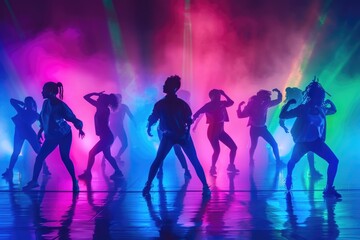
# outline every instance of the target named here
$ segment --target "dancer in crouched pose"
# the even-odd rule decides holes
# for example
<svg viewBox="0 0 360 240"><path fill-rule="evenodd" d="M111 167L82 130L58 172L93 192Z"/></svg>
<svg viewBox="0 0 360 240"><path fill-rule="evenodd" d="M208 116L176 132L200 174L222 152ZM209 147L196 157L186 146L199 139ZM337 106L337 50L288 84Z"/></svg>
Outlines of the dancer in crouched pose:
<svg viewBox="0 0 360 240"><path fill-rule="evenodd" d="M282 100L282 95L280 91L276 88L272 90L272 91L277 93L277 98L273 100L271 98L271 91L261 90L257 92L257 94L251 97L248 103L242 111L241 107L246 103L244 101L239 104L237 112L237 117L242 118L249 117L248 126L250 126L250 134L251 144L249 152L250 158L249 164L252 166L254 165L254 155L256 147L258 142L258 138L261 137L271 145L276 161L277 166L281 167L286 165L280 160L278 145L276 141L272 135L267 128L266 123L267 113L269 108L278 105Z"/></svg>
<svg viewBox="0 0 360 240"><path fill-rule="evenodd" d="M303 99L303 94L302 90L296 87L287 87L285 91L286 91L285 99L284 101L286 104L289 100L294 99L296 100L296 104L291 104L291 109L295 108L296 107L302 103ZM307 156L309 167L309 176L313 178L313 179L317 179L322 178L322 174L320 172L316 170L315 165L315 157L313 152L309 152L306 154ZM285 119L280 118L279 123L286 133L289 133L289 130L285 123ZM292 124L294 123L293 121Z"/></svg>
<svg viewBox="0 0 360 240"><path fill-rule="evenodd" d="M229 122L229 117L226 108L232 106L234 102L223 90L213 89L208 93L211 101L207 103L196 112L193 117L195 121L201 114L205 113L208 125L207 134L208 138L213 149L212 159L212 163L210 173L213 176L217 174L216 165L219 157L220 151L220 146L219 142L223 143L230 149L229 160L229 164L226 170L231 173L236 173L240 171L236 168L234 163L237 149L235 142L233 140L225 130L224 127L225 122ZM226 100L220 100L222 95Z"/></svg>
<svg viewBox="0 0 360 240"><path fill-rule="evenodd" d="M333 114L336 112L335 106L329 99L325 100L325 91L318 80L313 80L306 88L304 92L304 103L293 109L288 110L292 104L297 102L293 99L288 101L281 110L280 117L282 119L296 118L296 120L291 130L291 131L295 144L290 160L287 165L286 189L290 190L292 186L292 172L297 162L308 152L313 152L328 162L327 177L327 183L323 193L323 197L330 197L341 198L341 194L338 193L333 185L337 170L339 160L333 152L325 142L326 128L326 115Z"/></svg>

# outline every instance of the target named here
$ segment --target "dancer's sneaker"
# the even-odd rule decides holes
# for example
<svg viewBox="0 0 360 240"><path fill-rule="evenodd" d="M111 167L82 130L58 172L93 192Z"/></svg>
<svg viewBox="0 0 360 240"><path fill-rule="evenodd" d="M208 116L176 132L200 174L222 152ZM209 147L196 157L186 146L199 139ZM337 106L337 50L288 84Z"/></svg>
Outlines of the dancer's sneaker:
<svg viewBox="0 0 360 240"><path fill-rule="evenodd" d="M193 178L192 177L189 170L187 169L186 168L184 175L185 178L189 179Z"/></svg>
<svg viewBox="0 0 360 240"><path fill-rule="evenodd" d="M288 176L287 175L285 182L286 188L289 192L291 190L292 186L292 177Z"/></svg>
<svg viewBox="0 0 360 240"><path fill-rule="evenodd" d="M216 167L211 167L210 171L210 175L215 176L217 174Z"/></svg>
<svg viewBox="0 0 360 240"><path fill-rule="evenodd" d="M211 191L208 185L204 186L203 187L202 192L202 196L205 197L210 197L211 195Z"/></svg>
<svg viewBox="0 0 360 240"><path fill-rule="evenodd" d="M151 183L150 185L147 181L145 185L145 186L142 191L142 195L145 197L150 195Z"/></svg>
<svg viewBox="0 0 360 240"><path fill-rule="evenodd" d="M79 179L86 180L90 180L92 177L92 175L90 171L85 170L83 174L78 175Z"/></svg>
<svg viewBox="0 0 360 240"><path fill-rule="evenodd" d="M123 173L119 170L120 171L115 171L115 173L110 176L110 179L114 180L123 178L124 177Z"/></svg>
<svg viewBox="0 0 360 240"><path fill-rule="evenodd" d="M227 168L227 171L230 173L238 173L239 172L238 168L237 170L234 164L229 164Z"/></svg>
<svg viewBox="0 0 360 240"><path fill-rule="evenodd" d="M319 179L323 177L323 176L319 171L315 170L311 171L310 170L309 175L310 177L315 179Z"/></svg>
<svg viewBox="0 0 360 240"><path fill-rule="evenodd" d="M326 188L323 192L323 196L327 198L333 197L337 198L341 198L342 196L341 194L336 191L334 186Z"/></svg>
<svg viewBox="0 0 360 240"><path fill-rule="evenodd" d="M9 178L13 176L13 171L8 168L7 168L5 172L3 173L2 174L3 177L5 178Z"/></svg>
<svg viewBox="0 0 360 240"><path fill-rule="evenodd" d="M27 186L26 184L23 188L22 187L23 191L28 191L34 188L39 187L39 185L37 181L35 181L31 180L31 181L27 183Z"/></svg>

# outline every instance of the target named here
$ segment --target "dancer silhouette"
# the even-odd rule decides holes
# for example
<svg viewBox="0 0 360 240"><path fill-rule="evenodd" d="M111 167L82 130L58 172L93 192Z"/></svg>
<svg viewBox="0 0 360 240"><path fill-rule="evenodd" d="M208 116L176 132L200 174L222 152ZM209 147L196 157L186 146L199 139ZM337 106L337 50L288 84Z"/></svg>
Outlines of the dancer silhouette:
<svg viewBox="0 0 360 240"><path fill-rule="evenodd" d="M249 117L248 126L250 126L250 134L251 144L249 152L250 158L250 166L254 166L254 153L258 142L258 138L261 137L271 145L276 160L277 166L281 166L285 165L280 159L278 145L274 138L267 128L266 123L267 113L269 108L278 105L282 100L282 96L281 92L277 89L273 89L272 91L277 93L277 98L274 100L271 99L271 91L263 90L258 91L257 94L251 97L248 103L242 111L241 107L246 103L243 101L239 104L237 112L237 117L242 118Z"/></svg>
<svg viewBox="0 0 360 240"><path fill-rule="evenodd" d="M13 169L20 153L25 140L29 142L31 146L36 153L40 153L39 152L41 146L37 138L37 135L33 129L32 126L35 122L39 120L39 115L37 111L37 105L35 101L32 97L29 96L25 98L24 102L11 98L10 102L17 112L17 113L12 119L15 125L14 144L14 149L10 159L9 167L6 170L2 175L3 177L8 178L12 178L13 174ZM46 175L51 175L51 174L45 162L44 161L43 168L43 174Z"/></svg>
<svg viewBox="0 0 360 240"><path fill-rule="evenodd" d="M287 87L285 91L286 91L286 94L284 102L287 103L289 100L294 99L296 100L296 104L291 105L292 108L294 108L301 104L303 100L303 97L302 90L298 88L294 87ZM309 173L310 177L315 178L321 178L322 174L318 171L317 171L315 167L314 154L313 152L309 152L306 154L307 156L309 167ZM280 118L279 123L286 133L290 133L288 128L285 124L285 119Z"/></svg>
<svg viewBox="0 0 360 240"><path fill-rule="evenodd" d="M325 91L318 80L314 79L306 88L304 92L304 102L297 107L291 110L288 110L292 104L296 103L295 99L290 100L286 103L281 111L280 116L283 119L296 118L296 120L291 130L291 131L295 144L290 160L287 165L287 171L286 186L287 190L290 190L292 186L292 172L297 162L309 151L313 152L328 162L327 177L327 183L323 193L323 197L330 197L341 198L341 194L338 193L333 185L337 171L339 160L333 152L325 142L326 128L326 115L334 114L336 111L336 107L329 99L325 100Z"/></svg>
<svg viewBox="0 0 360 240"><path fill-rule="evenodd" d="M203 106L193 115L194 121L202 114L205 113L206 115L208 125L207 134L208 138L213 149L212 159L212 163L210 171L211 176L217 174L216 168L216 164L218 160L220 152L220 148L219 141L223 143L230 149L229 160L229 164L226 170L233 173L240 172L236 168L234 163L237 149L236 145L232 138L225 132L224 127L224 123L229 121L228 114L226 108L232 106L234 102L223 90L213 89L208 93L211 101L207 103ZM221 96L224 96L226 100L225 101L221 100Z"/></svg>
<svg viewBox="0 0 360 240"><path fill-rule="evenodd" d="M191 115L192 115L189 105L183 100L178 98L176 94L181 85L181 81L180 77L175 75L167 78L163 87L163 91L166 95L165 97L156 103L151 114L148 119L147 134L152 137L151 128L159 119L159 127L163 134L156 157L151 166L146 184L142 192L144 196L149 195L151 185L160 165L163 161L170 150L175 144L179 144L182 148L192 164L199 178L203 185L203 196L210 196L210 190L205 177L205 174L197 156L196 152L190 133L190 126L192 123Z"/></svg>
<svg viewBox="0 0 360 240"><path fill-rule="evenodd" d="M61 158L67 170L71 176L73 184L73 191L78 193L79 189L76 177L73 163L69 156L72 139L72 133L71 128L66 121L70 121L74 124L75 128L79 130L79 138L84 138L85 134L82 129L83 125L82 121L76 118L76 117L70 108L62 101L63 97L63 87L62 83L48 82L43 85L42 95L45 100L40 114L40 129L38 133L39 139L42 139L42 132L45 132L45 140L36 158L32 180L27 185L23 187L23 190L29 190L39 186L38 182L37 182L42 165L47 156L58 146L59 146ZM59 94L60 99L56 96Z"/></svg>
<svg viewBox="0 0 360 240"><path fill-rule="evenodd" d="M189 179L192 177L190 171L189 171L185 156L179 144L175 144L173 147L174 152L179 161L181 165L184 170L184 177ZM177 95L186 102L188 103L190 99L190 93L187 91L183 90L179 90ZM163 163L161 163L158 170L157 177L159 178L163 177ZM163 133L159 127L158 125L157 131L159 139L161 140Z"/></svg>
<svg viewBox="0 0 360 240"><path fill-rule="evenodd" d="M110 115L110 128L112 131L114 135L114 140L117 136L122 144L121 147L114 158L119 160L121 159L121 155L124 153L128 146L128 140L126 132L124 126L124 119L126 115L127 115L136 127L137 124L134 117L129 108L126 104L122 103L122 95L120 94L116 94L117 100L118 98L119 105L118 109L111 114Z"/></svg>
<svg viewBox="0 0 360 240"><path fill-rule="evenodd" d="M98 153L103 152L103 154L115 171L110 177L112 179L122 178L123 175L117 164L115 158L111 154L110 150L111 146L114 141L114 137L110 129L109 124L110 111L109 107L115 110L118 106L118 100L115 94L105 94L102 92L97 93L93 92L88 94L84 96L84 99L96 108L96 111L94 119L95 121L95 128L96 134L100 139L93 147L90 151L88 159L87 167L83 174L79 175L79 179L91 179L92 177L91 170L93 166L95 161L95 157ZM92 99L95 95L98 99Z"/></svg>

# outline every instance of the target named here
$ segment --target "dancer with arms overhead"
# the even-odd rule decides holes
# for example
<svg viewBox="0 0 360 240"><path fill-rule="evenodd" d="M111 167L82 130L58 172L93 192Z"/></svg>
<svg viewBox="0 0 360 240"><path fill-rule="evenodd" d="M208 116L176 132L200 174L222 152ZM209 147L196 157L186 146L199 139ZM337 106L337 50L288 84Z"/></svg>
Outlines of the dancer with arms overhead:
<svg viewBox="0 0 360 240"><path fill-rule="evenodd" d="M114 141L114 137L110 129L109 125L109 121L110 111L109 107L115 110L118 106L118 100L115 94L105 94L102 92L98 93L94 93L90 93L84 96L84 99L96 108L96 112L94 117L96 134L100 139L89 152L88 162L87 167L83 174L79 175L79 179L91 179L92 175L91 170L93 166L95 161L95 157L98 153L103 152L103 154L115 171L109 178L114 179L122 178L123 174L119 168L114 157L111 154L110 150L111 146ZM95 95L98 99L92 99Z"/></svg>
<svg viewBox="0 0 360 240"><path fill-rule="evenodd" d="M217 175L216 164L219 158L220 150L220 146L219 142L223 143L230 149L229 158L229 164L226 170L234 174L240 171L236 168L234 163L237 149L237 147L234 141L224 129L224 124L229 121L229 117L226 108L232 106L234 102L223 90L213 89L208 93L211 101L207 103L196 112L193 117L194 121L202 114L205 112L208 126L207 133L208 138L213 149L212 159L212 163L210 171L211 175ZM225 101L220 99L222 95L225 99Z"/></svg>
<svg viewBox="0 0 360 240"><path fill-rule="evenodd" d="M258 142L258 138L261 137L271 145L275 158L277 166L280 167L285 165L280 159L278 145L276 141L272 135L267 128L266 124L267 114L269 108L277 105L282 101L282 96L281 92L277 88L272 91L277 93L277 98L273 100L271 98L271 91L263 90L258 91L257 94L251 97L248 103L242 111L241 107L246 103L244 101L239 104L237 112L237 116L240 118L244 118L249 117L248 124L250 127L250 134L251 144L249 152L250 158L250 166L254 166L254 155L256 147Z"/></svg>

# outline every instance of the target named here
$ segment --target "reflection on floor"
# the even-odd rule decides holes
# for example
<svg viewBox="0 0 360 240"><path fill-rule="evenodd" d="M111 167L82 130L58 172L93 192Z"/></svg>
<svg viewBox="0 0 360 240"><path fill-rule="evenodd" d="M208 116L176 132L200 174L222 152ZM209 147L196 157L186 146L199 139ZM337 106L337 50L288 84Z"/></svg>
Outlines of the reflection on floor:
<svg viewBox="0 0 360 240"><path fill-rule="evenodd" d="M186 180L181 169L174 159L168 159L164 166L164 176L154 180L150 198L144 198L141 194L151 161L140 159L125 163L121 167L126 177L121 181L113 181L109 179L112 169L108 164L102 165L98 161L93 171L92 181L80 181L81 193L72 194L70 178L57 158L49 164L53 174L49 177L41 177L39 182L41 187L32 192L21 192L21 188L30 179L32 167L25 166L23 162L19 162L12 179L0 179L0 239L152 239L156 238L167 239L334 239L354 239L360 237L360 206L360 190L339 189L343 197L343 201L322 198L322 189L325 183L324 179L316 180L309 177L304 169L294 174L294 189L291 195L285 194L284 181L286 170L266 161L251 168L246 163L238 164L241 173L234 175L229 175L225 172L227 164L219 162L217 177L207 176L212 192L211 199L203 199L201 193L201 184L191 167L192 179ZM1 169L6 169L7 159L1 162ZM209 166L205 165L205 172L209 173ZM82 173L78 168L77 173Z"/></svg>

